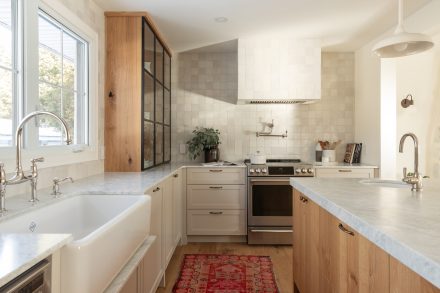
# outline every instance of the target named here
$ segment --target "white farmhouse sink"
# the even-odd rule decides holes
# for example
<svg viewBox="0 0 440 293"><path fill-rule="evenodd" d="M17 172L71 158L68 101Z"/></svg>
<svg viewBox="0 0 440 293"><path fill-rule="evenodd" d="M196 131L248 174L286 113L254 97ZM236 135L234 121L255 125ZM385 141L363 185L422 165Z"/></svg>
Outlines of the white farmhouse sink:
<svg viewBox="0 0 440 293"><path fill-rule="evenodd" d="M397 188L411 188L411 185L408 184L403 182L400 180L395 180L375 179L363 179L365 180L360 180L359 182L366 185L382 187Z"/></svg>
<svg viewBox="0 0 440 293"><path fill-rule="evenodd" d="M149 196L107 195L82 195L66 199L0 223L0 233L65 233L73 235L74 241L63 247L61 251L61 293L94 293L103 291L149 234L150 228L150 210L151 200Z"/></svg>

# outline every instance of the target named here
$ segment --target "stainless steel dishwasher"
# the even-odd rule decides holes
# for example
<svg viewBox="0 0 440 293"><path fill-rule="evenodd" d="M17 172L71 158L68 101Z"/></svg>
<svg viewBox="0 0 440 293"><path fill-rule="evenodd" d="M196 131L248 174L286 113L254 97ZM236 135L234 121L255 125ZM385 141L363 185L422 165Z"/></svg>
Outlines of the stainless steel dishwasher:
<svg viewBox="0 0 440 293"><path fill-rule="evenodd" d="M51 293L51 263L50 259L45 259L40 262L4 286L0 288L0 293Z"/></svg>

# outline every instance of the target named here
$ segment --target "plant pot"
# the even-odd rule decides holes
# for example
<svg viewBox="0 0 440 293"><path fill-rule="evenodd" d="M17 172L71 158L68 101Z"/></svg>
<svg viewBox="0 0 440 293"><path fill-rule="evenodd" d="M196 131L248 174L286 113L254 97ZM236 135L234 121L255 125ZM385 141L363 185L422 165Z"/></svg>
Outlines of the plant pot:
<svg viewBox="0 0 440 293"><path fill-rule="evenodd" d="M205 163L214 162L220 161L219 160L219 150L216 146L215 148L207 149L205 149Z"/></svg>

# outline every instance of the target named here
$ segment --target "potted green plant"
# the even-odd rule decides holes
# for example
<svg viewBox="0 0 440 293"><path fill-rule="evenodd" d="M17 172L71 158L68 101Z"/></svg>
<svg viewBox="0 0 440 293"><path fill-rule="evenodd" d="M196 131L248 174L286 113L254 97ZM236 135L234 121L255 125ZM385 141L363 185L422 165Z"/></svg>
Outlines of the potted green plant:
<svg viewBox="0 0 440 293"><path fill-rule="evenodd" d="M201 128L197 127L193 132L194 136L187 142L189 153L190 158L194 160L204 151L205 155L205 162L212 162L219 161L219 151L218 146L221 142L219 137L220 133L219 130L211 128Z"/></svg>

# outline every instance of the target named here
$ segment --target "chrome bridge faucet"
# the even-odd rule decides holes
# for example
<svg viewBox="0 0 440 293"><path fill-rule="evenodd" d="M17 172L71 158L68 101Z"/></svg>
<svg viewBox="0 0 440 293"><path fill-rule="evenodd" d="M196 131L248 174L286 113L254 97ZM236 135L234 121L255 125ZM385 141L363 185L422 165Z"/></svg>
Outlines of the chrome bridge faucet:
<svg viewBox="0 0 440 293"><path fill-rule="evenodd" d="M22 167L22 149L23 139L22 137L24 126L31 118L42 115L48 115L58 120L63 127L66 135L66 141L67 145L71 144L72 142L68 128L67 122L56 114L51 112L43 111L36 111L29 114L22 119L18 126L15 134L16 152L16 167L14 176L8 180L6 177L3 163L0 163L0 216L6 211L5 207L6 185L12 185L19 184L30 181L31 185L31 202L38 202L37 191L37 185L38 175L37 162L44 162L44 158L36 158L31 160L31 167L30 174L26 175Z"/></svg>
<svg viewBox="0 0 440 293"><path fill-rule="evenodd" d="M407 167L403 168L403 177L402 181L413 186L411 190L416 191L422 191L422 177L419 173L418 167L419 163L418 152L418 139L416 135L412 133L407 133L402 136L402 137L400 141L399 148L399 152L403 154L403 148L405 140L407 137L411 137L413 139L414 145L414 171L413 175L409 176L407 172Z"/></svg>

